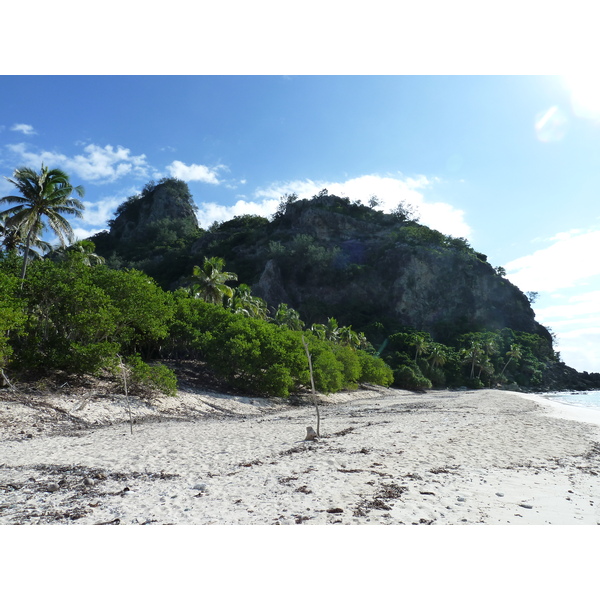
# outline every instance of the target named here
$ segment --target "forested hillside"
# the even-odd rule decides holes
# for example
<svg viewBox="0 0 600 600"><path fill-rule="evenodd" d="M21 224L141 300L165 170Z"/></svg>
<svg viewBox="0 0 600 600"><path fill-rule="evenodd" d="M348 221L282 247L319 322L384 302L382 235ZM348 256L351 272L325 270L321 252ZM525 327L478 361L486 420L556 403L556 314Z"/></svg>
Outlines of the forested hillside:
<svg viewBox="0 0 600 600"><path fill-rule="evenodd" d="M89 239L47 252L44 259L24 261L26 248L30 259L42 228L41 219L27 230L17 211L4 216L0 276L0 364L5 381L57 372L74 375L116 370L122 359L139 383L174 392L176 379L160 360L192 360L234 389L257 394L287 396L309 388L310 378L305 343L311 356L318 390L331 392L368 382L417 390L451 386L519 386L527 389L600 387L600 375L580 374L563 364L553 350L551 334L535 320L528 298L464 240L444 235L415 221L408 206L400 204L394 214L383 214L373 198L368 205L322 192L311 199L284 198L272 219L252 215L240 216L202 231L196 220L193 200L184 181L166 179L150 184L119 207L107 230Z"/></svg>

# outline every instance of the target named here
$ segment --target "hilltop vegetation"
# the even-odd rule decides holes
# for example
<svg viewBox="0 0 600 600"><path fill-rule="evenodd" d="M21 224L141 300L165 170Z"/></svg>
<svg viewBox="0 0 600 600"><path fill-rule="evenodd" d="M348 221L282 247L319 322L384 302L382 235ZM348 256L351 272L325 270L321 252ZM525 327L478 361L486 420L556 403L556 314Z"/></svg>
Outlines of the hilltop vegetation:
<svg viewBox="0 0 600 600"><path fill-rule="evenodd" d="M416 222L409 207L401 204L392 215L377 210L376 198L368 206L322 192L310 200L287 196L271 219L246 214L202 230L196 221L193 201L185 182L167 179L149 185L118 208L108 231L47 254L43 260L28 261L25 277L23 244L15 243L15 231L24 239L18 220L5 221L0 273L0 365L6 381L57 372L69 375L117 371L122 356L138 383L172 393L177 385L174 375L160 360L195 360L231 388L248 394L288 396L310 388L310 374L303 341L309 345L317 390L327 393L352 388L364 382L421 390L433 387L515 385L532 389L548 387L599 387L600 377L570 371L553 351L551 334L535 320L528 298L464 240L446 236ZM38 240L39 225L27 239Z"/></svg>

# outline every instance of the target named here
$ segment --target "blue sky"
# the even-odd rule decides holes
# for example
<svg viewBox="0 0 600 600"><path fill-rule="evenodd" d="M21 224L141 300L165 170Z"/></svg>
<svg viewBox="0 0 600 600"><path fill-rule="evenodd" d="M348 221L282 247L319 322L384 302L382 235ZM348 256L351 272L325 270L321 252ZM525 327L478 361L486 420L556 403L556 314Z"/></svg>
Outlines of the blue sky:
<svg viewBox="0 0 600 600"><path fill-rule="evenodd" d="M580 370L600 371L600 264L597 259L600 242L600 90L588 81L552 76L90 76L0 76L0 175L10 176L16 166L40 167L41 163L66 169L74 183L86 186L84 219L73 223L80 238L105 228L116 207L151 180L170 175L187 181L199 210L198 217L203 226L241 214L272 215L284 192L309 197L323 188L366 202L373 194L379 197L385 210L392 210L402 199L415 206L423 223L457 237L464 237L495 266L502 266L521 290L540 292L534 307L538 320L556 333L562 360ZM12 194L12 187L1 177L0 196Z"/></svg>

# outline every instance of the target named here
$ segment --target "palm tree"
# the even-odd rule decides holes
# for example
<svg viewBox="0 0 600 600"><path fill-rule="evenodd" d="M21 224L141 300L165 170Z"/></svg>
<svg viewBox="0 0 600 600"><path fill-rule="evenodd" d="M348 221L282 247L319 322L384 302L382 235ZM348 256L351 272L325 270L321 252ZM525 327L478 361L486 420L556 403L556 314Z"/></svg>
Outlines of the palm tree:
<svg viewBox="0 0 600 600"><path fill-rule="evenodd" d="M447 355L446 351L442 346L438 345L434 345L431 350L428 360L430 364L431 369L442 367L446 364L447 360Z"/></svg>
<svg viewBox="0 0 600 600"><path fill-rule="evenodd" d="M411 345L415 346L415 356L414 360L416 361L419 355L427 350L429 346L428 342L425 336L417 334L412 337Z"/></svg>
<svg viewBox="0 0 600 600"><path fill-rule="evenodd" d="M291 308L285 303L280 303L278 306L273 318L273 322L288 329L298 331L302 331L305 324L300 318L300 314L295 309Z"/></svg>
<svg viewBox="0 0 600 600"><path fill-rule="evenodd" d="M228 299L227 304L232 311L237 314L242 314L246 316L266 320L267 318L267 304L263 299L252 295L250 286L246 284L241 284L233 290L233 295Z"/></svg>
<svg viewBox="0 0 600 600"><path fill-rule="evenodd" d="M12 223L10 217L0 215L0 236L4 237L1 244L7 252L24 250L24 245L23 232L16 224ZM29 251L33 258L41 258L40 253L49 253L52 249L51 244L40 239L39 236L41 232L41 224L37 232L33 235L30 243L30 247Z"/></svg>
<svg viewBox="0 0 600 600"><path fill-rule="evenodd" d="M466 349L462 349L461 351L464 357L465 362L471 364L470 378L473 379L475 375L474 372L476 365L480 366L482 362L482 358L484 355L484 353L481 342L477 341L472 341L470 347Z"/></svg>
<svg viewBox="0 0 600 600"><path fill-rule="evenodd" d="M521 348L518 344L511 344L510 349L506 354L508 360L501 371L500 376L502 376L504 372L508 365L513 359L518 360L522 357Z"/></svg>
<svg viewBox="0 0 600 600"><path fill-rule="evenodd" d="M81 240L76 242L68 248L62 248L56 251L56 256L57 260L62 261L72 259L81 263L86 266L100 265L105 263L105 258L95 253L95 244L89 240Z"/></svg>
<svg viewBox="0 0 600 600"><path fill-rule="evenodd" d="M329 317L327 321L325 328L325 335L326 339L333 342L339 342L340 330L337 320L333 317Z"/></svg>
<svg viewBox="0 0 600 600"><path fill-rule="evenodd" d="M357 333L353 331L351 326L347 326L339 328L338 339L340 344L343 345L349 346L355 349L359 347L361 342L359 337Z"/></svg>
<svg viewBox="0 0 600 600"><path fill-rule="evenodd" d="M24 248L24 256L21 279L24 280L31 247L36 236L49 225L52 230L58 237L61 245L65 246L65 239L72 243L73 237L72 228L63 214L81 217L84 206L81 201L70 196L75 192L81 199L84 195L84 189L81 185L75 187L70 183L68 174L59 169L50 169L42 164L40 172L27 167L19 167L14 171L12 179L5 178L20 191L21 196L8 196L1 198L0 202L18 204L0 213L0 217L6 218L9 226L16 226L25 237Z"/></svg>
<svg viewBox="0 0 600 600"><path fill-rule="evenodd" d="M194 266L192 274L188 279L189 290L194 296L202 299L207 302L215 304L222 304L225 297L230 298L233 296L233 289L226 284L227 281L237 281L237 275L234 273L223 271L225 264L224 259L217 257L205 258L202 267Z"/></svg>
<svg viewBox="0 0 600 600"><path fill-rule="evenodd" d="M324 325L319 323L314 323L316 324L311 325L310 330L317 338L323 341L326 340L326 329Z"/></svg>

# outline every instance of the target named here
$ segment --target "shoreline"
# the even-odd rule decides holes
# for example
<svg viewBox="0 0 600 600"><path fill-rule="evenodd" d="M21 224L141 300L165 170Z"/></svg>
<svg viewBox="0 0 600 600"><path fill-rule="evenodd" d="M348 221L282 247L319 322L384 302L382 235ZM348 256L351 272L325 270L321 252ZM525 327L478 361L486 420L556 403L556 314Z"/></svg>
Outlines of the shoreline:
<svg viewBox="0 0 600 600"><path fill-rule="evenodd" d="M443 525L494 524L600 524L600 453L598 424L559 416L552 401L544 402L532 394L493 390L412 392L382 388L332 395L321 404L321 440L305 442L306 427L316 425L314 406L289 406L215 394L189 395L177 401L196 405L198 418L174 418L167 404L169 419L136 422L131 435L125 407L113 400L97 399L81 410L92 420L108 408L121 414L113 424L60 434L10 439L0 442L0 524L120 524L315 525L434 524ZM144 408L149 416L159 402ZM134 408L141 417L142 403Z"/></svg>
<svg viewBox="0 0 600 600"><path fill-rule="evenodd" d="M596 409L582 406L573 405L548 398L541 394L524 394L525 396L530 397L541 405L547 408L553 416L559 418L593 424L600 426L600 408ZM554 393L552 392L544 392L547 393Z"/></svg>

